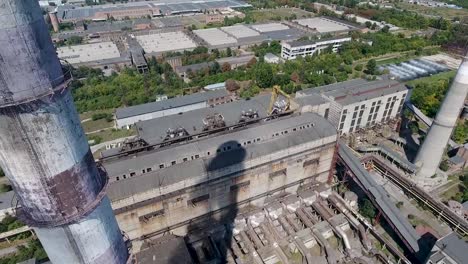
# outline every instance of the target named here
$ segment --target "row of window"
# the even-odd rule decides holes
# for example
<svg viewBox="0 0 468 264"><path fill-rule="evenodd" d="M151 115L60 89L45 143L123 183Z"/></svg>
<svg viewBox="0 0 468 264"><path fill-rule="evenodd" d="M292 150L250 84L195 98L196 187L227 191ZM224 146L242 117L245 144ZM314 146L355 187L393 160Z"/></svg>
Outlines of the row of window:
<svg viewBox="0 0 468 264"><path fill-rule="evenodd" d="M225 145L217 149L215 153L220 153L236 149L262 141L262 138L258 137L250 140L245 141L241 143L237 143L237 145L231 144L233 145ZM163 169L177 164L186 162L190 160L195 160L201 158L200 154L196 154L189 157L185 157L180 161L174 160L167 164L162 163L158 165L158 169ZM308 123L310 124L305 124L297 127L272 134L270 138L274 138L279 136L288 134L288 133L313 127L315 123ZM128 175L124 174L121 176L115 176L116 181L118 181L136 176L138 174L135 172L130 172ZM153 168L149 167L141 170L141 174L149 173L153 171ZM212 153L208 150L205 157L211 156Z"/></svg>
<svg viewBox="0 0 468 264"><path fill-rule="evenodd" d="M354 109L349 131L352 132L358 129L361 123L365 107L365 103L364 105L356 106ZM376 123L377 116L383 101L379 100L377 102L373 102L369 112L367 119L367 125L371 126ZM383 114L382 120L389 120L394 109L394 106L397 100L397 96L393 96L388 98L386 103L385 110ZM346 118L348 113L347 109L344 109L342 113L338 128L339 132L343 130ZM401 112L406 94L407 93L403 94L398 108L398 112Z"/></svg>

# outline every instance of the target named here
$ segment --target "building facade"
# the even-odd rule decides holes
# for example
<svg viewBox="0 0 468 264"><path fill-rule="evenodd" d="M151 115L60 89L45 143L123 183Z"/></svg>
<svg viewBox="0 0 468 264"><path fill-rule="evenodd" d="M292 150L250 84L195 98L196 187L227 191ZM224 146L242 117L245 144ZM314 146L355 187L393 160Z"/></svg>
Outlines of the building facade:
<svg viewBox="0 0 468 264"><path fill-rule="evenodd" d="M281 56L283 59L290 60L296 59L299 56L305 57L306 56L310 56L316 53L320 53L321 51L330 47L332 48L333 52L337 52L339 47L344 43L351 41L351 37L341 37L325 40L312 40L300 41L284 42L280 45L282 46Z"/></svg>
<svg viewBox="0 0 468 264"><path fill-rule="evenodd" d="M194 110L208 107L233 101L231 96L226 90L219 90L217 91L205 92L184 96L174 98L157 102L149 103L140 105L117 109L115 114L116 118L116 128L129 128L139 121L147 120L170 115L174 115Z"/></svg>
<svg viewBox="0 0 468 264"><path fill-rule="evenodd" d="M157 234L169 228L176 234L184 235L186 231L184 226L192 220L211 214L214 218L223 216L224 209L228 213L229 206L236 204L240 207L247 205L262 206L266 197L283 192L296 192L302 184L313 182L326 182L331 168L337 138L336 129L327 121L314 113L306 113L301 115L261 122L248 128L235 131L163 149L139 154L134 158L121 158L114 160L104 161L104 166L109 174L111 183L108 192L113 202L113 207L121 227L132 239Z"/></svg>
<svg viewBox="0 0 468 264"><path fill-rule="evenodd" d="M349 81L300 91L295 95L306 105L308 100L313 101L319 96L329 101L329 110L325 112L329 121L336 126L340 134L346 134L354 132L362 128L370 127L394 118L401 113L404 103L409 97L409 89L402 84L394 80L384 80L368 81L361 79L358 79Z"/></svg>

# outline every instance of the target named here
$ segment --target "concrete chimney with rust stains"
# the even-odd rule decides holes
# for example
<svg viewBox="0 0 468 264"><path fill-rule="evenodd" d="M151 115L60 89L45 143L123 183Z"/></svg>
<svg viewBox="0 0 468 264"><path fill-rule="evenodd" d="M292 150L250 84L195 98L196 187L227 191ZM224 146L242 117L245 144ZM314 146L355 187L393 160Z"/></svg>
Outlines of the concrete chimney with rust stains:
<svg viewBox="0 0 468 264"><path fill-rule="evenodd" d="M96 165L92 156L68 87L70 76L63 71L53 46L37 0L0 0L0 163L11 183L18 197L20 207L17 211L18 217L33 228L53 263L127 263L128 251L105 192L107 181L106 173Z"/></svg>

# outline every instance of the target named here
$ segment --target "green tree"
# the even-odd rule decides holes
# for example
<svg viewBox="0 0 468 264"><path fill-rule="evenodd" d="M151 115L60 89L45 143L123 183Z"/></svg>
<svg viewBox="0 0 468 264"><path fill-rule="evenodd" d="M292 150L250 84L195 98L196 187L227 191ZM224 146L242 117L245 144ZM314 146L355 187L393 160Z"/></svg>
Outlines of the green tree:
<svg viewBox="0 0 468 264"><path fill-rule="evenodd" d="M228 57L232 57L232 51L230 47L229 46L226 50L226 56Z"/></svg>
<svg viewBox="0 0 468 264"><path fill-rule="evenodd" d="M366 198L362 200L360 207L360 212L363 216L367 218L372 219L376 216L376 210L375 208L369 199Z"/></svg>
<svg viewBox="0 0 468 264"><path fill-rule="evenodd" d="M375 59L370 59L372 60L369 60L366 66L366 73L373 75L376 74L377 70L377 64Z"/></svg>
<svg viewBox="0 0 468 264"><path fill-rule="evenodd" d="M266 88L271 87L273 78L273 72L272 67L270 64L264 63L257 63L255 68L254 70L255 80L258 86L262 88Z"/></svg>

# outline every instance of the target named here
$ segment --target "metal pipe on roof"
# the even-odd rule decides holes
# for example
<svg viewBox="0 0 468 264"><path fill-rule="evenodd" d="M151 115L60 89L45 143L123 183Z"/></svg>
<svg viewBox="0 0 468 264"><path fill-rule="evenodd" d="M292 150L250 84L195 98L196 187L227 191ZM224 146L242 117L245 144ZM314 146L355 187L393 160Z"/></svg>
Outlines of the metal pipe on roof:
<svg viewBox="0 0 468 264"><path fill-rule="evenodd" d="M0 0L0 91L0 163L16 192L21 208L17 209L17 216L25 223L34 228L51 261L55 263L107 263L116 264L125 263L128 258L128 251L105 193L107 178L104 171L96 166L78 117L68 86L71 80L70 74L64 73L53 46L37 1L29 0Z"/></svg>
<svg viewBox="0 0 468 264"><path fill-rule="evenodd" d="M442 104L428 132L426 137L413 162L419 167L415 180L418 185L429 188L437 184L438 178L431 178L435 174L442 159L446 147L457 121L464 106L464 102L468 93L468 52L464 58L459 68L452 84L448 91Z"/></svg>

